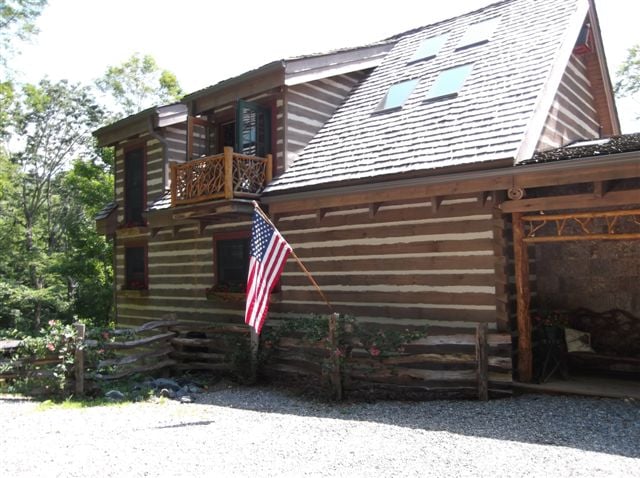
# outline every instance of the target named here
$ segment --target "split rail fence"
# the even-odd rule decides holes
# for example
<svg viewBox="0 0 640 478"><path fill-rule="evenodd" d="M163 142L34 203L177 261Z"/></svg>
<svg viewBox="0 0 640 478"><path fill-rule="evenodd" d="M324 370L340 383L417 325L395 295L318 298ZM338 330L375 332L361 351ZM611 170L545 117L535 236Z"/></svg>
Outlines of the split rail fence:
<svg viewBox="0 0 640 478"><path fill-rule="evenodd" d="M335 318L331 318L326 337L314 341L294 336L282 336L273 343L261 341L259 359L252 357L252 340L249 328L241 324L221 323L203 324L165 320L148 323L138 328L108 331L98 338L86 338L83 325L76 326L78 335L74 369L67 388L80 395L90 390L95 383L123 379L138 374L172 374L189 370L203 370L219 374L237 375L247 381L255 378L255 360L259 360L257 372L259 376L282 383L318 388L335 399L341 399L343 395L392 398L476 397L482 400L511 393L512 376L511 363L511 335L489 332L485 324L459 333L432 333L403 345L401 350L374 356L356 341L347 353L339 352ZM55 357L31 361L30 369L42 374L61 361ZM0 381L15 379L17 374L0 370Z"/></svg>

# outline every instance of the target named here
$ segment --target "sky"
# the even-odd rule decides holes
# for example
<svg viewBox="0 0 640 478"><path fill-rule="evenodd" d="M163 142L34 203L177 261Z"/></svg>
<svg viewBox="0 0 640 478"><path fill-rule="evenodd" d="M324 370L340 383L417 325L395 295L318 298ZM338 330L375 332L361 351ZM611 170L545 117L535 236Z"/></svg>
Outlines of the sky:
<svg viewBox="0 0 640 478"><path fill-rule="evenodd" d="M278 59L370 43L419 26L426 25L495 3L490 0L395 0L382 2L378 0L323 0L319 2L306 2L302 0L238 0L227 2L210 0L50 0L38 22L40 33L28 44L15 45L20 53L9 62L21 81L36 82L43 77L89 83L103 74L109 65L120 64L134 53L151 54L161 67L174 72L185 92L192 92ZM640 30L637 26L640 10L640 0L596 0L609 68L613 79L629 48L640 43ZM640 132L640 121L635 119L640 112L640 103L632 99L617 102L623 132Z"/></svg>

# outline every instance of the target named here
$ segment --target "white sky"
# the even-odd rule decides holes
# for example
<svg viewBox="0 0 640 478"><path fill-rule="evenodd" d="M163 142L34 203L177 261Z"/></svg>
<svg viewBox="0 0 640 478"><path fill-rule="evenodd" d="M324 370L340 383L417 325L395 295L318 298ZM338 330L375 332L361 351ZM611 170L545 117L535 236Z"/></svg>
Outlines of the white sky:
<svg viewBox="0 0 640 478"><path fill-rule="evenodd" d="M368 43L420 26L448 18L494 3L490 0L368 0L321 0L317 2L296 0L49 0L49 4L38 22L41 33L28 45L19 45L20 55L9 61L13 69L23 73L19 80L35 82L46 75L55 80L65 78L72 81L91 82L106 70L107 66L121 63L135 52L152 54L160 66L175 73L186 92L191 92L278 59ZM596 0L609 68L614 79L614 72L625 58L627 49L640 41L637 20L640 16L640 0ZM623 132L640 132L640 122L634 119L640 112L640 102L627 100L617 103Z"/></svg>

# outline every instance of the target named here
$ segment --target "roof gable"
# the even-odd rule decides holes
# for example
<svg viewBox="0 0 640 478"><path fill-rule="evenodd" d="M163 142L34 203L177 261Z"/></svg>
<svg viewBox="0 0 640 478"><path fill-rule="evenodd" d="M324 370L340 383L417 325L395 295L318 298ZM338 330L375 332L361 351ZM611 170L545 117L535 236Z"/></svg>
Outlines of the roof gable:
<svg viewBox="0 0 640 478"><path fill-rule="evenodd" d="M488 167L487 163L494 160L515 159L545 92L545 88L563 49L570 49L561 68L565 67L588 8L587 0L508 0L459 17L395 36L396 43L385 59L358 88L310 143L289 170L271 184L267 192L318 187L338 182L363 181L390 175L413 174L444 167ZM442 71L465 65L473 65L458 94L429 100L426 95ZM374 112L391 85L411 79L420 80L401 108L379 113ZM497 25L489 40L460 48L460 42L471 25L494 19ZM447 34L447 40L437 54L422 61L412 61L416 51L426 39ZM548 104L541 120L543 125L550 106Z"/></svg>

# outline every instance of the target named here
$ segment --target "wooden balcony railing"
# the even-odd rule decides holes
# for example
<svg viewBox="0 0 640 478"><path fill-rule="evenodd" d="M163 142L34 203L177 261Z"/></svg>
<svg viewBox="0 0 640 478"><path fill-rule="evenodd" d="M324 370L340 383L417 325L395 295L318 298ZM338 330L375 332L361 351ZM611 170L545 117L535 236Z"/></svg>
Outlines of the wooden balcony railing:
<svg viewBox="0 0 640 478"><path fill-rule="evenodd" d="M224 147L224 153L189 161L184 164L171 164L171 196L172 206L189 204L218 199L249 198L258 198L265 186L272 180L272 158L270 154L264 158L234 153L231 147Z"/></svg>

